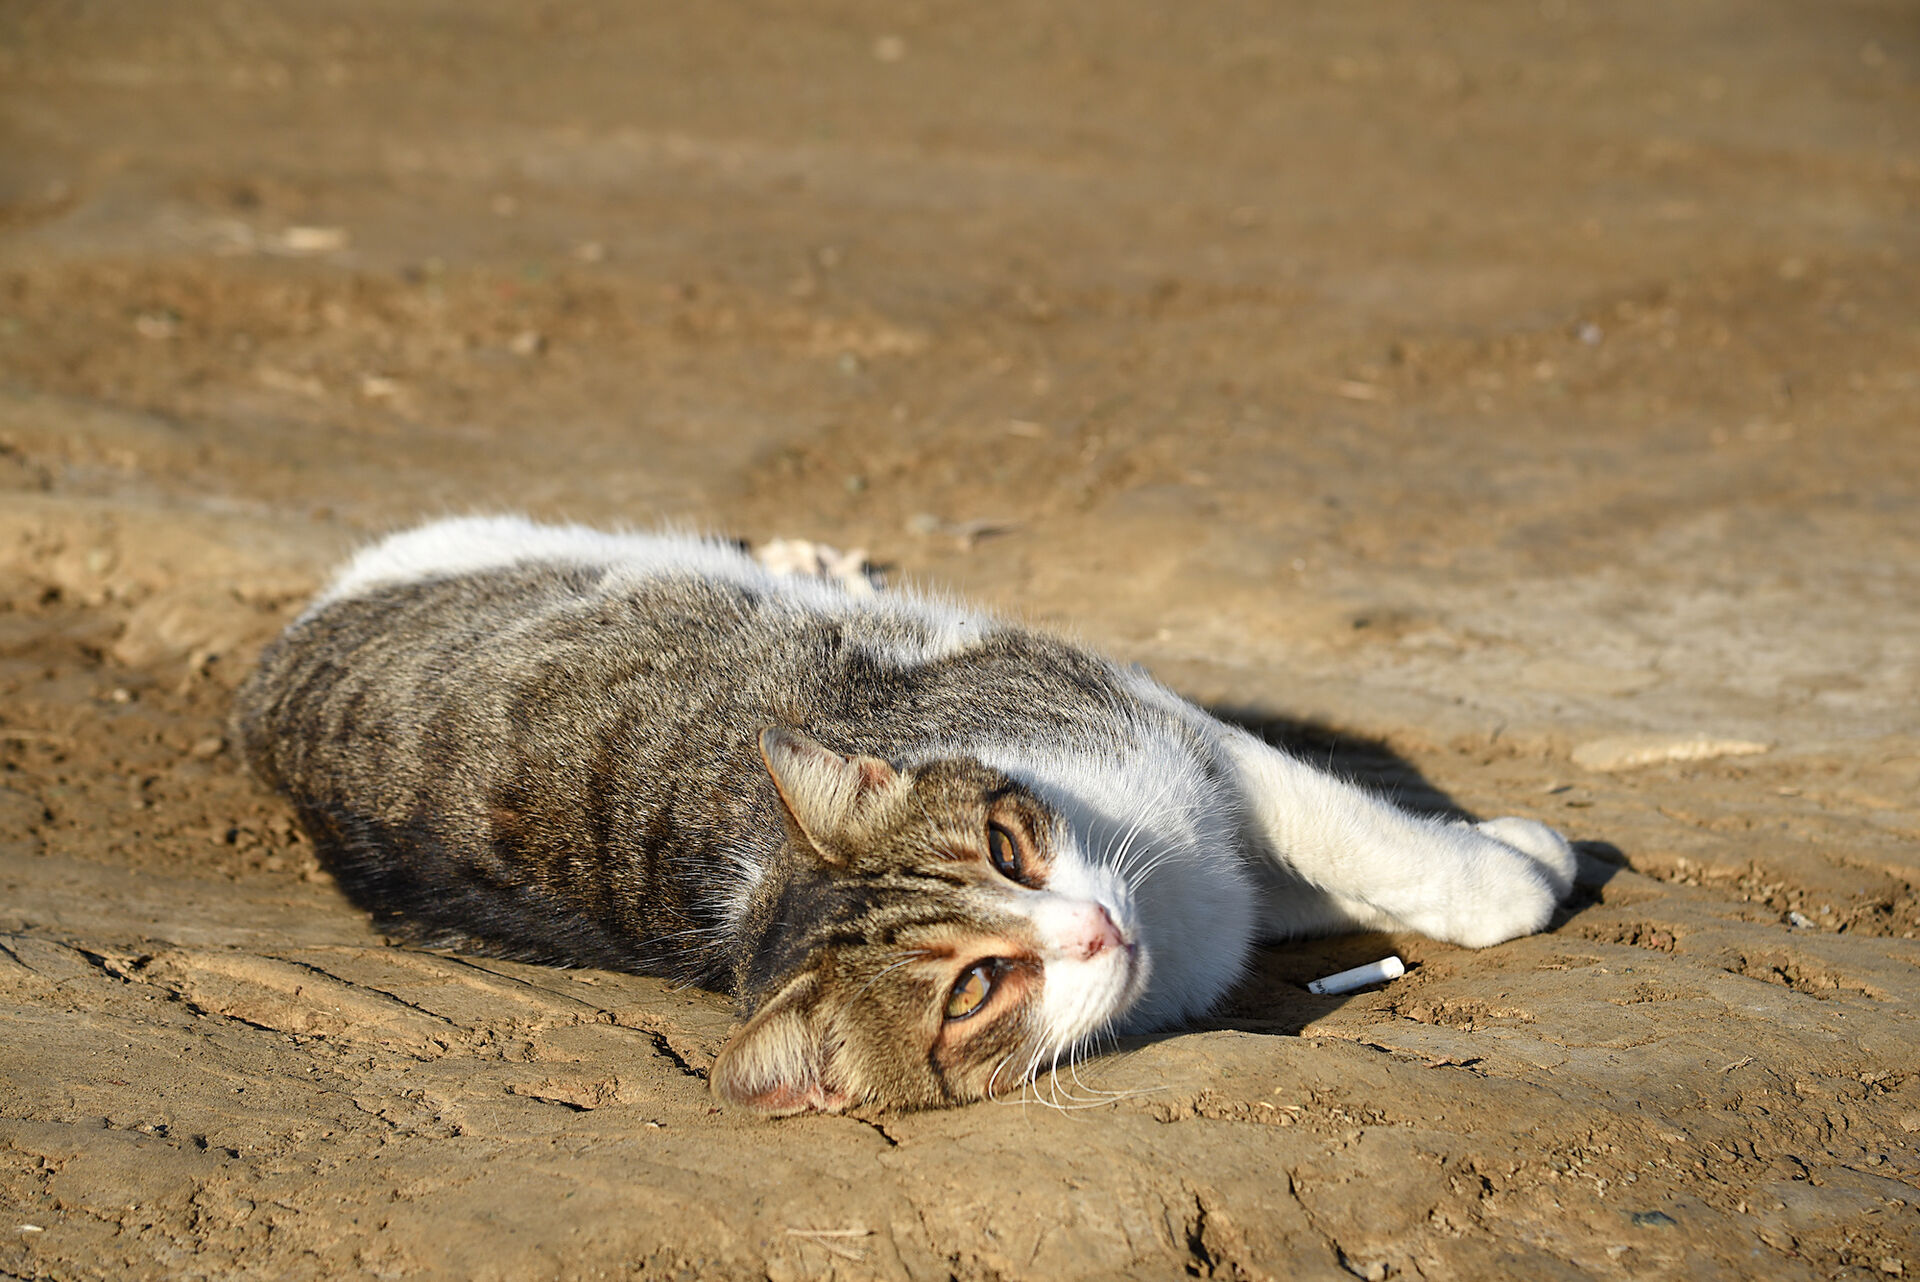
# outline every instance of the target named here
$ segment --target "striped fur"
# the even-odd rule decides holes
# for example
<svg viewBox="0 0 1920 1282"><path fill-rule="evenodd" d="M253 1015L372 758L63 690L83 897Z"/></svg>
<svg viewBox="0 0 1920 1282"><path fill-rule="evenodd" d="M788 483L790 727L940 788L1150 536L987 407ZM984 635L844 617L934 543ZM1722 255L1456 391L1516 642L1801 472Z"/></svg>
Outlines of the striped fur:
<svg viewBox="0 0 1920 1282"><path fill-rule="evenodd" d="M1509 827L1501 838L1400 814L1229 729L1132 671L1045 635L902 592L860 597L813 580L772 575L724 542L615 534L490 517L432 524L369 548L268 651L237 699L236 731L255 773L290 799L340 888L384 929L426 946L655 974L732 993L748 1020L713 1072L722 1097L772 1114L871 1103L900 1107L946 1106L1007 1090L1108 1032L1169 1026L1206 1009L1234 982L1257 935L1373 923L1409 913L1366 898L1366 867L1321 879L1313 834L1275 843L1289 788L1340 811L1328 833L1374 831L1398 858L1445 858L1428 879L1480 878L1453 897L1497 890L1514 902L1500 921L1463 923L1459 932L1508 937L1543 925L1572 870L1563 840ZM955 1003L984 987L989 999L958 1018ZM994 862L1013 850L1016 875Z"/></svg>

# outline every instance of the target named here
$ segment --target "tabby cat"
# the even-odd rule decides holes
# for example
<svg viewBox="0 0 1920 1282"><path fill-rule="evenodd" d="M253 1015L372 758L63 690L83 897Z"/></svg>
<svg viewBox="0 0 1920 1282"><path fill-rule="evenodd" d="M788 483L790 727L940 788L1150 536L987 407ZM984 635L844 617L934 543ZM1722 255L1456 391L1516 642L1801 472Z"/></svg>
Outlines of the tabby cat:
<svg viewBox="0 0 1920 1282"><path fill-rule="evenodd" d="M1008 1091L1108 1035L1169 1028L1210 1009L1243 972L1255 941L1344 929L1406 929L1476 948L1542 929L1573 884L1574 856L1561 835L1525 818L1462 823L1409 814L1215 719L1138 672L1055 638L908 591L858 594L821 578L772 573L732 544L688 537L608 533L510 518L462 518L403 532L363 551L267 651L238 696L237 732L254 772L291 800L324 865L378 927L428 947L659 975L731 993L746 1021L713 1065L710 1084L722 1100L766 1113L954 1105Z"/></svg>

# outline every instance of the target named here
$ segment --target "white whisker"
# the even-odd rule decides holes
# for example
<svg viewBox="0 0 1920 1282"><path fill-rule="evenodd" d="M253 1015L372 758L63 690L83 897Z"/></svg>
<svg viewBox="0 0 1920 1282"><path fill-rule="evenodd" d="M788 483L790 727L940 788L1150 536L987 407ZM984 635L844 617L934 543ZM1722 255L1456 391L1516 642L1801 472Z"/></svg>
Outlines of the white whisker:
<svg viewBox="0 0 1920 1282"><path fill-rule="evenodd" d="M908 965L927 954L923 951L916 950L908 953L899 961L885 968L870 978L849 1000L849 1004L856 1002L889 973Z"/></svg>

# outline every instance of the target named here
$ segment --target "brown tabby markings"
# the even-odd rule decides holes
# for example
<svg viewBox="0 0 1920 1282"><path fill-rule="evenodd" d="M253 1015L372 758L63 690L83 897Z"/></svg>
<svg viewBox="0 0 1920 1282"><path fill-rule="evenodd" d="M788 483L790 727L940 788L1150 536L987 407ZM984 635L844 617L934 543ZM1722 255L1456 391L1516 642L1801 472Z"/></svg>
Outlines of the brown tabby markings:
<svg viewBox="0 0 1920 1282"><path fill-rule="evenodd" d="M784 731L764 735L770 772L779 786L795 860L760 886L749 920L765 922L764 939L781 941L779 949L739 976L746 987L758 987L797 962L803 972L758 1012L744 1036L716 1064L716 1078L769 1108L838 1106L845 1099L880 1098L910 1107L950 1104L984 1096L994 1068L1029 1045L1037 1035L1033 1007L1041 983L1041 944L1029 922L1003 907L1013 889L985 858L986 826L990 818L1031 839L1051 822L1042 807L1011 782L974 763L944 760L903 776L881 761L855 758L858 786L853 797L824 799L785 782L796 773L782 753L819 754ZM836 1046L843 1051L837 1072L808 1063L797 1092L787 1071L779 1088L759 1076L749 1050L761 1043ZM959 1021L943 1018L947 996L969 967L991 958L1004 963L986 1005ZM772 928L773 921L800 918L814 897L845 893L856 909L819 935L785 938Z"/></svg>
<svg viewBox="0 0 1920 1282"><path fill-rule="evenodd" d="M991 631L954 656L899 669L877 659L888 647L920 645L916 620L803 617L747 586L676 576L613 584L599 568L539 564L400 584L324 603L275 642L237 698L237 733L256 774L291 797L325 865L379 927L423 944L552 963L635 970L731 991L753 1018L714 1068L721 1096L772 1113L874 1100L907 1107L954 1104L1018 1085L1039 1042L1040 945L1016 898L1045 883L1055 815L1014 781L969 759L888 762L904 745L997 731L1108 735L1114 694L1107 665L1042 636ZM971 965L996 956L1007 962L986 1006L966 1020L946 1020L947 997ZM988 823L999 823L1018 842L1027 887L1004 879L987 862ZM790 727L764 755L760 731Z"/></svg>
<svg viewBox="0 0 1920 1282"><path fill-rule="evenodd" d="M1349 929L1409 929L1475 948L1543 929L1572 887L1577 862L1565 837L1530 819L1462 821L1408 814L1213 718L1145 677L1071 645L908 593L863 596L771 573L719 542L539 525L515 517L434 522L366 549L267 653L236 699L237 734L256 773L288 796L340 887L382 927L420 943L552 963L635 970L731 991L748 1022L717 1059L711 1081L721 1098L766 1112L958 1103L1015 1087L1107 1032L1170 1028L1207 1010L1235 984L1258 939Z"/></svg>

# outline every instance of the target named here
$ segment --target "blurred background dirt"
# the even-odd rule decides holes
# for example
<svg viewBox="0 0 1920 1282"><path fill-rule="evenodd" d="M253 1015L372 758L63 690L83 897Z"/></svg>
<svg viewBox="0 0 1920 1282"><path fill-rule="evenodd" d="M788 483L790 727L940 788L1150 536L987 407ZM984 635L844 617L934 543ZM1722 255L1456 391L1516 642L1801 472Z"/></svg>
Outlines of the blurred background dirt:
<svg viewBox="0 0 1920 1282"><path fill-rule="evenodd" d="M1903 0L1302 4L619 4L329 0L297 6L12 0L0 20L0 1274L24 1277L1215 1278L1900 1277L1920 1270L1920 503L1920 14ZM280 807L239 772L223 729L230 687L344 549L423 515L507 508L547 517L817 538L1092 642L1411 799L1545 818L1587 843L1586 889L1549 933L1480 953L1381 936L1272 948L1216 1022L1063 1073L1020 1102L934 1115L754 1122L714 1111L700 1076L730 1026L722 1001L631 977L550 971L390 948L336 897ZM1415 968L1384 991L1321 1000L1304 980L1397 949Z"/></svg>

